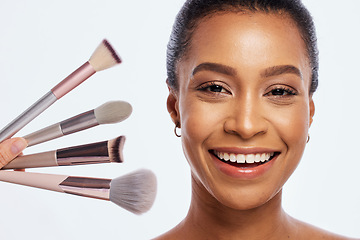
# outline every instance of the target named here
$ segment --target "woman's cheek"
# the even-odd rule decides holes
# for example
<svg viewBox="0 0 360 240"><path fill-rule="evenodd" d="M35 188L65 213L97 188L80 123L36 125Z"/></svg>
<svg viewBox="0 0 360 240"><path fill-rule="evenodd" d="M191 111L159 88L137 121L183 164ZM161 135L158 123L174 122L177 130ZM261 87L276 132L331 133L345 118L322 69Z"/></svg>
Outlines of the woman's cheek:
<svg viewBox="0 0 360 240"><path fill-rule="evenodd" d="M278 117L273 120L277 122L273 125L275 125L278 133L280 137L287 147L286 155L287 155L284 172L284 178L287 179L292 173L296 168L300 161L303 154L306 143L308 133L309 119L308 107L304 104L278 113Z"/></svg>
<svg viewBox="0 0 360 240"><path fill-rule="evenodd" d="M305 142L307 137L309 125L309 109L306 104L301 104L300 106L291 108L283 111L281 115L276 118L277 123L276 125L278 129L281 133L280 135L282 136L289 147L293 147L301 142Z"/></svg>
<svg viewBox="0 0 360 240"><path fill-rule="evenodd" d="M199 144L205 140L219 125L219 123L222 114L218 110L218 109L211 104L199 101L187 102L186 107L182 108L181 115L182 135L191 139L191 141L198 141L197 143Z"/></svg>

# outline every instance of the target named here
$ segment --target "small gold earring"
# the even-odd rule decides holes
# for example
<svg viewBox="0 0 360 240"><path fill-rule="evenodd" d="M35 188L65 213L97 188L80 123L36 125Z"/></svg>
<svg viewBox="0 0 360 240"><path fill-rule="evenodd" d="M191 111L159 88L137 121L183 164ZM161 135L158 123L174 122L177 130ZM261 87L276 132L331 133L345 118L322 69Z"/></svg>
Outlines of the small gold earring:
<svg viewBox="0 0 360 240"><path fill-rule="evenodd" d="M310 141L310 137L309 133L307 139L306 143L308 143Z"/></svg>
<svg viewBox="0 0 360 240"><path fill-rule="evenodd" d="M177 128L181 129L180 128L179 125L181 124L177 123L175 125L174 132L177 137L182 137L180 136L182 135L177 133Z"/></svg>

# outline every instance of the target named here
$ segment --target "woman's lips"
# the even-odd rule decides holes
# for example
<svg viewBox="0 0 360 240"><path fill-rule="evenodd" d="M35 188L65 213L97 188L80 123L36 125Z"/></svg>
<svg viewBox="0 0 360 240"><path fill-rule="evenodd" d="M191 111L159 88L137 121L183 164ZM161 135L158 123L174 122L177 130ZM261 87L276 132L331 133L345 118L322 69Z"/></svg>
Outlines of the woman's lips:
<svg viewBox="0 0 360 240"><path fill-rule="evenodd" d="M259 177L269 170L273 164L274 160L276 160L280 153L280 152L268 150L250 150L242 151L242 153L238 153L230 151L220 150L212 150L208 152L210 152L214 161L215 165L219 170L227 175L232 177L246 180L247 179L253 179Z"/></svg>

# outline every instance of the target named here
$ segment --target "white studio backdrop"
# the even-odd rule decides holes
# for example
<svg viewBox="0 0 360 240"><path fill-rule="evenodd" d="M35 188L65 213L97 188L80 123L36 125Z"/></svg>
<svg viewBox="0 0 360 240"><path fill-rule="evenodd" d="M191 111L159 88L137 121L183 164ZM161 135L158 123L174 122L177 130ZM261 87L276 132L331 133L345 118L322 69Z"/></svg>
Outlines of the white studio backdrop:
<svg viewBox="0 0 360 240"><path fill-rule="evenodd" d="M51 1L40 0L26 1L0 0L0 96L1 106L0 129L7 124L74 70L86 61L103 38L107 38L123 59L123 64L96 74L56 103L17 134L22 136L49 125L94 108L108 101L115 100L127 101L133 105L133 114L125 121L119 124L102 126L26 149L25 154L47 151L65 147L107 140L124 134L127 138L124 149L125 163L36 169L28 171L94 177L113 178L141 168L151 169L158 177L158 193L153 209L139 217L109 202L58 193L0 182L0 239L12 240L26 239L150 239L170 229L185 217L190 201L190 171L182 152L180 139L174 137L172 123L166 109L167 88L165 83L166 75L165 58L166 46L174 19L184 0L126 1L105 0ZM311 138L299 167L284 187L284 209L294 217L334 232L355 237L360 237L360 186L360 158L358 154L360 129L359 98L360 81L358 72L360 49L360 16L357 11L360 7L360 0L336 0L303 0L314 17L318 32L320 55L320 87L315 94L316 112L313 125L310 132Z"/></svg>

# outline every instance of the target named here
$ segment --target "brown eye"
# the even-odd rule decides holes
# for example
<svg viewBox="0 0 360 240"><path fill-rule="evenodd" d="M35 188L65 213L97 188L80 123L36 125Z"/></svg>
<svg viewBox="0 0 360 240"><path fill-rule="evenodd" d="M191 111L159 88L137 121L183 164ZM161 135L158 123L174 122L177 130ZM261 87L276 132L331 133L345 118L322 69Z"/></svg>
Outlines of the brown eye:
<svg viewBox="0 0 360 240"><path fill-rule="evenodd" d="M272 90L266 95L279 96L296 95L296 92L293 90L288 88L276 88Z"/></svg>
<svg viewBox="0 0 360 240"><path fill-rule="evenodd" d="M215 93L228 93L228 92L224 87L219 84L212 82L211 83L207 83L202 85L198 88L198 90L206 92Z"/></svg>
<svg viewBox="0 0 360 240"><path fill-rule="evenodd" d="M223 92L223 87L218 85L211 85L213 86L209 86L209 91L214 92Z"/></svg>

